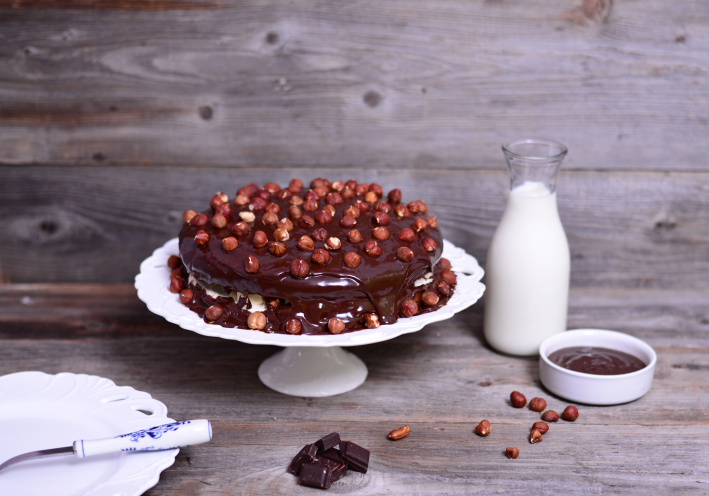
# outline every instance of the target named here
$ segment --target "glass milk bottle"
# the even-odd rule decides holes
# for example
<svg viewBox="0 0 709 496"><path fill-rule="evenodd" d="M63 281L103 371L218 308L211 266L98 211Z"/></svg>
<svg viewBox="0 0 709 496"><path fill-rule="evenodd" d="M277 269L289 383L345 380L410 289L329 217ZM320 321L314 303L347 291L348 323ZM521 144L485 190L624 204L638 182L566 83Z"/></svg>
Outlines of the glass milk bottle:
<svg viewBox="0 0 709 496"><path fill-rule="evenodd" d="M556 180L560 165L567 152L563 145L551 141L530 139L513 142L502 146L506 158L510 175L510 191L505 212L492 239L487 258L484 327L485 338L495 350L512 355L536 355L543 339L566 329L570 263L569 246L558 213L556 195Z"/></svg>

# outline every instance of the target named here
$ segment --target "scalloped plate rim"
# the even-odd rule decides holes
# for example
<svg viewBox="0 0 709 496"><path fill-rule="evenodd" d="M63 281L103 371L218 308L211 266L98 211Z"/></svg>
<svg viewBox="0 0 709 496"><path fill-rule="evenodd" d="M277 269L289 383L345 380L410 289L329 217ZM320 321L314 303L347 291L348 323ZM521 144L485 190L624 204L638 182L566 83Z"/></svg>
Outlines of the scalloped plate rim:
<svg viewBox="0 0 709 496"><path fill-rule="evenodd" d="M172 238L159 247L140 264L140 271L135 278L135 287L139 297L146 305L151 312L187 330L211 337L240 341L248 344L261 345L272 345L284 347L328 347L337 346L346 347L366 345L388 340L406 334L418 331L428 324L445 320L473 305L483 294L485 287L480 281L484 274L476 259L445 239L443 254L451 259L452 267L458 278L457 288L450 302L436 311L409 318L401 318L394 324L383 325L376 329L365 329L339 335L289 335L277 333L265 333L255 330L236 327L230 328L205 323L203 319L183 305L179 303L175 294L168 291L169 279L166 263L168 257L179 252L178 245L178 238ZM460 268L456 267L456 261L460 263ZM465 301L460 301L465 294Z"/></svg>

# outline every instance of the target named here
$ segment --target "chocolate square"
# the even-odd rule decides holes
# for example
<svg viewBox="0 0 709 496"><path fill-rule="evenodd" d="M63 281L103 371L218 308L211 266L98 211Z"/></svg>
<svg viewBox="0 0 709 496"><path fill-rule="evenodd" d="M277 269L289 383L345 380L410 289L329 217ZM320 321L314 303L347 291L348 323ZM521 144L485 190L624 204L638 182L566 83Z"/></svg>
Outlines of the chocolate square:
<svg viewBox="0 0 709 496"><path fill-rule="evenodd" d="M331 486L331 471L328 466L311 464L303 464L301 468L300 474L298 482L302 485L316 488L327 489Z"/></svg>
<svg viewBox="0 0 709 496"><path fill-rule="evenodd" d="M341 456L348 466L354 470L361 472L366 473L368 468L370 453L367 449L348 441L344 441L340 443L340 448Z"/></svg>
<svg viewBox="0 0 709 496"><path fill-rule="evenodd" d="M318 454L330 449L336 446L340 443L340 436L336 431L322 438L315 443L317 450Z"/></svg>
<svg viewBox="0 0 709 496"><path fill-rule="evenodd" d="M314 444L308 444L294 457L288 469L288 471L296 476L300 474L301 468L303 464L310 463L314 461L317 451L317 449Z"/></svg>
<svg viewBox="0 0 709 496"><path fill-rule="evenodd" d="M331 449L326 451L316 458L313 464L327 466L331 469L331 481L334 482L343 477L347 472L347 466L340 456L339 450Z"/></svg>

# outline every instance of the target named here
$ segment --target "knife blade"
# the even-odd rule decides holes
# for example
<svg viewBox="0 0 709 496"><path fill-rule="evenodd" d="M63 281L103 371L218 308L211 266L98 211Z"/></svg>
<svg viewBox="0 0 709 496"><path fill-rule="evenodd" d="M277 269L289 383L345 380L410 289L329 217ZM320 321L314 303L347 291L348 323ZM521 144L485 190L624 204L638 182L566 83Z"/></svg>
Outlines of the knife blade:
<svg viewBox="0 0 709 496"><path fill-rule="evenodd" d="M30 459L47 456L72 454L79 458L83 458L104 453L119 452L166 450L208 442L212 437L212 430L209 420L203 419L197 419L160 425L151 428L111 437L91 440L77 440L70 446L34 451L15 456L0 464L0 471L10 465Z"/></svg>

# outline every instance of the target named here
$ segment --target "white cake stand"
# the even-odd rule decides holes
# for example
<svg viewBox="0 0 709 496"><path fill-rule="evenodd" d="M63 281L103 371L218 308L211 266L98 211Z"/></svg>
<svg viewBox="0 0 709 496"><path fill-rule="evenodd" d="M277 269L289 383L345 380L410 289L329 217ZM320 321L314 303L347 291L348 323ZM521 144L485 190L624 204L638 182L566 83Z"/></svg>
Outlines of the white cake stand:
<svg viewBox="0 0 709 496"><path fill-rule="evenodd" d="M451 261L452 267L458 278L455 291L449 302L437 311L408 318L400 318L397 323L338 335L295 335L268 333L248 329L224 327L207 323L199 316L180 303L178 296L168 291L170 271L167 267L167 259L172 255L179 254L178 239L174 238L155 250L153 254L141 263L140 272L136 277L135 284L140 299L145 302L150 311L183 328L203 335L239 341L251 344L280 346L286 348L263 361L258 370L259 379L268 387L283 394L305 397L326 397L347 392L361 385L366 380L367 368L358 357L342 348L375 343L420 330L427 324L447 319L475 303L483 294L485 287L480 281L484 273L476 259L444 239L443 256Z"/></svg>

